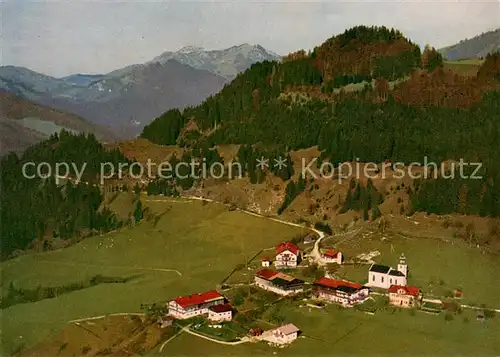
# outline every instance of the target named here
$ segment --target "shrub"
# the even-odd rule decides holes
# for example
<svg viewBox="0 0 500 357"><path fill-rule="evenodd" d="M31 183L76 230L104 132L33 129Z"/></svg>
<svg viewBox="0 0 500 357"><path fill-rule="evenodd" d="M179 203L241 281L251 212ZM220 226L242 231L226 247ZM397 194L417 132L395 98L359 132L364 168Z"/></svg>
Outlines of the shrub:
<svg viewBox="0 0 500 357"><path fill-rule="evenodd" d="M485 308L484 313L485 318L490 319L494 318L496 314L496 311L492 309L486 309Z"/></svg>
<svg viewBox="0 0 500 357"><path fill-rule="evenodd" d="M90 352L91 348L89 346L85 346L81 348L83 349L81 350L83 355L88 354L86 353Z"/></svg>
<svg viewBox="0 0 500 357"><path fill-rule="evenodd" d="M235 306L239 306L243 304L244 302L244 297L241 295L236 295L234 299L234 302Z"/></svg>

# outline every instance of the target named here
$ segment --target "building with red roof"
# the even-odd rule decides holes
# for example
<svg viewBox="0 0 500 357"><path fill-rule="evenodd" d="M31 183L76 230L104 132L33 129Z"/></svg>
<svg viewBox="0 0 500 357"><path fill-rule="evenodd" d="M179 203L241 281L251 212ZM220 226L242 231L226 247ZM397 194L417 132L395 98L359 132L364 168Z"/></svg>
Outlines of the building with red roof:
<svg viewBox="0 0 500 357"><path fill-rule="evenodd" d="M291 242L286 242L280 244L276 246L276 258L274 264L278 270L279 269L296 268L300 261L300 257L301 253L299 249L296 245Z"/></svg>
<svg viewBox="0 0 500 357"><path fill-rule="evenodd" d="M331 302L338 303L346 307L350 307L363 302L369 297L369 289L363 285L352 282L327 278L326 276L317 280L313 284L313 297L320 300Z"/></svg>
<svg viewBox="0 0 500 357"><path fill-rule="evenodd" d="M187 319L199 315L208 314L211 306L224 304L225 298L216 291L214 290L209 292L193 294L188 296L181 296L168 302L169 315L179 319Z"/></svg>
<svg viewBox="0 0 500 357"><path fill-rule="evenodd" d="M410 286L393 285L388 289L389 297L389 303L392 305L404 308L408 308L417 307L421 304L423 297L421 290L418 287Z"/></svg>
<svg viewBox="0 0 500 357"><path fill-rule="evenodd" d="M343 257L341 252L333 249L327 249L321 252L321 259L326 263L331 263L342 264Z"/></svg>
<svg viewBox="0 0 500 357"><path fill-rule="evenodd" d="M293 277L282 272L277 271L270 269L262 269L256 272L255 279L256 286L283 296L291 295L303 292L304 281Z"/></svg>

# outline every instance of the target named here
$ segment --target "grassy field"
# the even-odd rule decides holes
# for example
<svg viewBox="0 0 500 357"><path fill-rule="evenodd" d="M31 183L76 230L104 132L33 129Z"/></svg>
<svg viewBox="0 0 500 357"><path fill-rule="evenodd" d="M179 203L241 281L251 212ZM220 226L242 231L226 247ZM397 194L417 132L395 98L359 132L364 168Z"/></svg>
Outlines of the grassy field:
<svg viewBox="0 0 500 357"><path fill-rule="evenodd" d="M269 247L301 233L301 229L274 222L235 211L231 212L223 205L213 204L205 205L200 202L178 201L171 199L154 198L155 202L149 201L145 195L142 200L154 213L161 216L156 225L151 222L144 222L132 229L87 239L66 249L34 255L26 255L0 264L3 293L12 281L17 288L35 288L39 286L58 286L86 280L98 274L116 277L136 277L126 284L104 284L32 303L21 304L2 310L2 344L1 355L7 354L23 346L28 347L58 331L70 320L110 313L139 311L140 304L164 301L176 296L215 288L235 266L264 248Z"/></svg>
<svg viewBox="0 0 500 357"><path fill-rule="evenodd" d="M379 312L372 316L352 309L343 309L330 305L324 310L295 306L286 307L286 321L296 324L302 331L302 337L285 349L273 349L263 343L226 346L203 340L184 333L167 344L161 353L155 352L150 355L179 356L195 355L200 356L237 356L260 355L305 356L331 355L376 356L390 355L395 356L414 355L486 355L491 356L498 352L499 341L497 335L500 328L499 318L483 322L475 322L475 315L469 311L455 316L452 321L445 321L443 314L436 316L417 311L413 317L407 310L396 311L392 314L386 311Z"/></svg>
<svg viewBox="0 0 500 357"><path fill-rule="evenodd" d="M151 198L143 196L142 201L157 218L130 229L84 240L78 244L62 250L17 258L0 264L3 290L12 282L19 288L35 288L39 286L58 286L86 280L96 275L115 277L135 277L127 283L99 285L32 303L15 305L2 311L2 355L34 344L61 330L69 320L118 312L138 312L141 303L165 301L176 296L215 288L236 267L264 249L302 233L300 229L228 209L222 205L158 197ZM500 349L500 317L477 323L473 310L465 310L446 322L443 313L436 316L417 311L413 316L407 311L378 311L374 316L352 309L342 309L332 304L321 310L302 306L305 302L284 300L271 305L253 325L261 323L270 327L276 314L284 318L283 323L294 323L303 331L303 337L285 349L274 349L263 343L230 346L214 343L183 332L168 343L160 354L157 348L148 355L182 356L311 355L365 355L369 356L392 355L495 355ZM498 256L490 256L457 240L452 244L434 239L410 238L395 234L359 234L347 239L325 241L325 245L338 247L348 260L359 254L378 250L381 254L373 259L377 262L395 266L401 253L406 255L410 271L409 283L420 286L426 295L439 295L456 288L464 289L463 302L498 307L500 292L495 273L499 260ZM345 266L336 271L341 277L361 282L366 279L368 266ZM251 281L250 271L243 269L236 272L228 282ZM261 257L273 253L265 250L251 264L257 270ZM256 303L245 303L239 309L252 308ZM251 292L252 299L266 294ZM226 295L238 294L238 290L229 290Z"/></svg>
<svg viewBox="0 0 500 357"><path fill-rule="evenodd" d="M450 69L457 73L461 75L470 76L475 76L480 66L484 61L479 59L465 59L467 60L449 61L444 61L444 69Z"/></svg>
<svg viewBox="0 0 500 357"><path fill-rule="evenodd" d="M381 254L372 259L378 263L396 267L402 252L406 255L409 272L409 284L418 286L422 289L425 295L432 295L441 296L458 288L463 290L463 304L485 305L498 308L500 304L500 287L497 281L496 269L499 265L500 256L484 253L474 247L470 247L462 240L454 239L452 243L429 238L410 238L395 234L382 235L377 233L370 236L364 237L360 235L336 244L336 247L340 249L348 260L362 253L377 251ZM366 281L368 274L368 266L358 265L345 265L340 268L337 273L341 277L362 283ZM328 245L335 245L334 241L329 241Z"/></svg>

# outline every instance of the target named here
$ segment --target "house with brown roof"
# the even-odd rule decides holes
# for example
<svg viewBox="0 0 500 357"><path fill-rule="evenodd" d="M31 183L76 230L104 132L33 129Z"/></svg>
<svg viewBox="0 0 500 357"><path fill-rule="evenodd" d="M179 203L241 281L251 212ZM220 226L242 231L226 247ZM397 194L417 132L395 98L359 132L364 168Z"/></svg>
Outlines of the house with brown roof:
<svg viewBox="0 0 500 357"><path fill-rule="evenodd" d="M369 289L363 285L347 281L328 278L324 277L317 280L313 283L312 292L314 298L321 300L340 304L345 307L350 307L363 302L369 297Z"/></svg>
<svg viewBox="0 0 500 357"><path fill-rule="evenodd" d="M194 294L187 296L181 296L168 302L168 315L178 319L185 319L200 315L209 314L209 308L215 305L221 305L225 303L225 298L216 291L215 290L199 294Z"/></svg>
<svg viewBox="0 0 500 357"><path fill-rule="evenodd" d="M398 307L407 308L417 307L421 304L423 297L421 290L419 288L412 286L405 286L393 285L388 289L389 297L389 302L390 304Z"/></svg>
<svg viewBox="0 0 500 357"><path fill-rule="evenodd" d="M277 294L285 296L299 293L303 292L304 281L293 277L289 275L270 269L263 269L256 272L255 279L255 285L265 290L271 291Z"/></svg>
<svg viewBox="0 0 500 357"><path fill-rule="evenodd" d="M217 322L230 321L232 320L233 313L233 309L231 305L228 303L223 304L213 305L208 308L208 319L213 322Z"/></svg>

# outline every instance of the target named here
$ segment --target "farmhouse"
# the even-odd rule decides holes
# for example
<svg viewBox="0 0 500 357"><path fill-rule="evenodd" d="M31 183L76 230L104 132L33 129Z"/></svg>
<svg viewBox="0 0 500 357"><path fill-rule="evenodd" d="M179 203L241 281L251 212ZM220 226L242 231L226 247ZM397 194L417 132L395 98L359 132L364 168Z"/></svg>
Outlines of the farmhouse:
<svg viewBox="0 0 500 357"><path fill-rule="evenodd" d="M422 294L419 288L412 286L405 286L393 285L388 289L389 295L389 304L396 306L406 308L416 307L420 305L422 300Z"/></svg>
<svg viewBox="0 0 500 357"><path fill-rule="evenodd" d="M225 304L221 304L210 306L208 310L208 319L211 321L215 322L230 321L232 320L232 316L233 310L231 305L227 303Z"/></svg>
<svg viewBox="0 0 500 357"><path fill-rule="evenodd" d="M347 281L337 280L324 277L315 281L313 285L313 297L320 300L338 303L343 305L345 307L350 307L363 302L369 297L369 289L359 284Z"/></svg>
<svg viewBox="0 0 500 357"><path fill-rule="evenodd" d="M301 253L296 245L290 242L286 242L276 246L276 258L274 263L277 269L290 268L296 268L298 263L300 262L300 255Z"/></svg>
<svg viewBox="0 0 500 357"><path fill-rule="evenodd" d="M262 269L256 273L255 278L255 282L257 286L263 289L271 291L277 294L285 296L299 293L303 291L304 281L293 277L286 274L269 269Z"/></svg>
<svg viewBox="0 0 500 357"><path fill-rule="evenodd" d="M168 314L173 317L180 319L185 319L204 314L208 314L211 306L224 304L225 298L216 291L214 290L205 293L179 297L168 302Z"/></svg>
<svg viewBox="0 0 500 357"><path fill-rule="evenodd" d="M262 268L263 267L269 267L271 262L270 261L268 258L263 258L261 261Z"/></svg>
<svg viewBox="0 0 500 357"><path fill-rule="evenodd" d="M402 255L401 255L397 270L394 269L388 266L376 264L372 264L369 270L368 275L368 283L365 285L372 287L377 287L387 289L392 285L407 286L407 273L408 269L406 263L406 258Z"/></svg>
<svg viewBox="0 0 500 357"><path fill-rule="evenodd" d="M343 257L341 252L331 249L327 249L321 253L321 257L324 262L327 263L331 263L342 264Z"/></svg>
<svg viewBox="0 0 500 357"><path fill-rule="evenodd" d="M272 343L281 345L288 344L294 341L298 336L299 329L295 325L291 324L287 324L272 330L266 331L261 335L261 339L265 340Z"/></svg>

